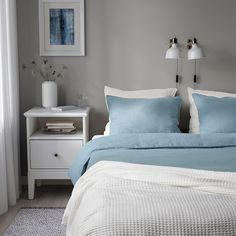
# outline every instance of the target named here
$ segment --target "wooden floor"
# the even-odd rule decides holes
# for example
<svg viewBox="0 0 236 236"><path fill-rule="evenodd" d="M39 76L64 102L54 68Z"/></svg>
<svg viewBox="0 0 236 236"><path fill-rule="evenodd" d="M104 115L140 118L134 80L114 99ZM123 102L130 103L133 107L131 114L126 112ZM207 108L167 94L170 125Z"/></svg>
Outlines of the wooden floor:
<svg viewBox="0 0 236 236"><path fill-rule="evenodd" d="M10 207L9 211L5 214L1 216L0 217L0 235L2 236L4 232L8 226L10 224L21 207L65 207L68 201L71 194L72 188L72 186L44 186L37 189L36 188L35 199L33 200L28 200L27 197L27 193L26 189L23 189L23 193L21 197L17 202L16 206Z"/></svg>

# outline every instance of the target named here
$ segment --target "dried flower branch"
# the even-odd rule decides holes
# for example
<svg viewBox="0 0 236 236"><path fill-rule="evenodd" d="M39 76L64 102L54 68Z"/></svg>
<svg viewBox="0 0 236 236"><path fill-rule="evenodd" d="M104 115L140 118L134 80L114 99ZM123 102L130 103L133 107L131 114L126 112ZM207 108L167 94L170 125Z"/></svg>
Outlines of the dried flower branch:
<svg viewBox="0 0 236 236"><path fill-rule="evenodd" d="M50 64L48 60L46 59L42 59L41 63L38 63L34 60L32 60L29 66L28 66L24 64L22 66L23 71L27 70L25 69L30 69L31 71L32 76L35 77L38 75L40 77L45 81L55 81L60 78L64 78L64 73L62 73L66 70L68 70L68 68L66 65L62 64L58 65Z"/></svg>

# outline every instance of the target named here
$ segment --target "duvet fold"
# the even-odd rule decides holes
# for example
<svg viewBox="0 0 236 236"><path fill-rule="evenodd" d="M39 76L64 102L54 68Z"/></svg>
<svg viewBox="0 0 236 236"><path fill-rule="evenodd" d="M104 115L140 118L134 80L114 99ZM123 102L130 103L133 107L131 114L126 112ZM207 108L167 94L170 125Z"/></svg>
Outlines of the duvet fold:
<svg viewBox="0 0 236 236"><path fill-rule="evenodd" d="M164 134L149 133L145 134L134 134L112 135L93 140L86 144L79 153L69 171L69 175L74 185L86 170L99 161L115 161L142 164L188 168L196 169L233 172L236 171L236 134L211 134L207 135L185 134Z"/></svg>

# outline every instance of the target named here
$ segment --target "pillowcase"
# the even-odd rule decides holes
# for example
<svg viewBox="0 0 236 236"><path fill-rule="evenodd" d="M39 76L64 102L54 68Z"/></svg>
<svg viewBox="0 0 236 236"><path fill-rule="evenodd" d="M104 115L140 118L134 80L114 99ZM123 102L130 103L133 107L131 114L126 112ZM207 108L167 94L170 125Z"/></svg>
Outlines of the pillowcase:
<svg viewBox="0 0 236 236"><path fill-rule="evenodd" d="M108 95L126 98L155 98L168 97L172 97L176 95L177 89L176 88L158 89L141 90L129 91L122 90L105 86L104 91L105 97ZM110 123L109 121L106 125L104 133L104 135L109 135L110 133Z"/></svg>
<svg viewBox="0 0 236 236"><path fill-rule="evenodd" d="M191 88L188 88L188 92L190 107L190 118L189 129L189 133L199 133L199 120L198 113L193 97L192 98L193 93L198 94L209 96L218 97L218 98L227 97L236 97L236 94L227 93L221 92L212 91L204 90L195 90Z"/></svg>
<svg viewBox="0 0 236 236"><path fill-rule="evenodd" d="M236 133L236 98L230 97L219 98L210 96L206 96L197 94L192 94L193 98L197 108L199 117L200 125L200 133Z"/></svg>
<svg viewBox="0 0 236 236"><path fill-rule="evenodd" d="M160 98L152 99L133 99L117 97L108 95L106 98L109 112L109 116L111 129L111 134L138 133L179 133L180 131L178 127L179 125L179 118L181 103L181 98L179 97Z"/></svg>
<svg viewBox="0 0 236 236"><path fill-rule="evenodd" d="M139 90L129 91L122 90L105 86L104 89L105 97L108 95L126 98L159 98L164 97L175 96L177 90L176 88L158 89Z"/></svg>

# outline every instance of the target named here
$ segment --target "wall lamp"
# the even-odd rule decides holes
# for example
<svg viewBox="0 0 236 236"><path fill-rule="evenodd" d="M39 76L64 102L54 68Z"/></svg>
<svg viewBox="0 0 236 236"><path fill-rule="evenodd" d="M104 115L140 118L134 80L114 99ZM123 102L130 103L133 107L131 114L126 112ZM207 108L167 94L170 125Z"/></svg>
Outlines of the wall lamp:
<svg viewBox="0 0 236 236"><path fill-rule="evenodd" d="M177 38L175 37L169 40L169 47L167 51L166 50L166 54L165 58L168 59L175 59L176 61L176 84L180 83L179 82L179 77L178 73L179 69L178 61L180 58L180 51Z"/></svg>
<svg viewBox="0 0 236 236"><path fill-rule="evenodd" d="M194 86L196 85L197 81L197 60L201 59L205 57L204 53L201 47L199 46L196 38L192 38L194 39L188 39L187 42L187 46L188 52L187 54L188 60L194 60ZM176 84L180 83L179 82L179 77L178 73L179 69L179 65L178 61L181 57L180 56L181 51L180 50L180 46L176 37L169 39L169 48L167 49L165 58L168 59L175 59L176 61L177 66L176 67Z"/></svg>
<svg viewBox="0 0 236 236"><path fill-rule="evenodd" d="M188 60L194 60L194 86L196 85L197 81L197 60L201 59L205 57L204 53L201 47L199 47L198 43L196 38L192 38L194 39L189 39L187 40L188 56Z"/></svg>

